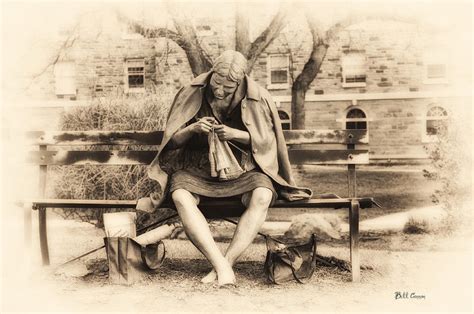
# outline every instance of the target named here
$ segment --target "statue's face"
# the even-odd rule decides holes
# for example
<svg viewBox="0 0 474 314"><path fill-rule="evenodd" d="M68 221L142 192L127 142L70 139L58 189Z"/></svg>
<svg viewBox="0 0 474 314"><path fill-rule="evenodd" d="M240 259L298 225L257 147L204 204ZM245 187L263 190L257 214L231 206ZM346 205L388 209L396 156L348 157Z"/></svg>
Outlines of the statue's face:
<svg viewBox="0 0 474 314"><path fill-rule="evenodd" d="M210 86L215 98L220 99L224 99L233 94L236 90L238 86L238 83L230 80L227 78L223 76L218 73L213 73L210 82Z"/></svg>

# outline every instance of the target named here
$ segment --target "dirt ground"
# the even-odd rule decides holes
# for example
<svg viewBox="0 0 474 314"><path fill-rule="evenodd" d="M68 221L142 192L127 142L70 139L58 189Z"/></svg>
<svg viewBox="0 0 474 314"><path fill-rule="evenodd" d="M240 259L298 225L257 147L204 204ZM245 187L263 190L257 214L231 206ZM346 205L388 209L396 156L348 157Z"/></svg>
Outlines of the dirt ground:
<svg viewBox="0 0 474 314"><path fill-rule="evenodd" d="M263 242L255 242L236 266L236 273L239 286L235 289L220 289L214 284L203 285L199 281L211 267L187 240L166 240L167 260L156 273L148 275L142 282L131 287L109 285L106 278L104 249L75 265L80 269L87 265L92 273L83 277L72 277L60 274L55 266L41 268L38 243L32 242L29 259L26 251L10 260L3 260L3 311L140 311L180 311L213 312L236 311L240 312L269 311L273 312L322 311L436 311L451 312L472 310L472 241L470 233L459 233L455 236L445 237L438 235L393 235L383 240L379 245L363 243L361 253L362 264L372 266L373 270L362 270L362 283L350 283L350 274L319 266L309 284L302 285L295 283L277 286L266 283L263 273L263 263L266 251ZM49 236L52 264L56 265L102 243L103 231L85 223L66 221L54 216L49 219ZM318 248L319 254L336 256L347 260L349 256L348 243L321 243ZM408 298L396 298L397 293L408 292ZM227 243L218 243L223 249Z"/></svg>

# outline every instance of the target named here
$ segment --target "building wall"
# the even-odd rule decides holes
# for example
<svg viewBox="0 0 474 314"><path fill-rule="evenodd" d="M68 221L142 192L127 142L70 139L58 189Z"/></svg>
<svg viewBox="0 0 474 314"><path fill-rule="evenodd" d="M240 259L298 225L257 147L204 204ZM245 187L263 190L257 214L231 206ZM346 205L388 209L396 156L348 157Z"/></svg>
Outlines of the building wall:
<svg viewBox="0 0 474 314"><path fill-rule="evenodd" d="M410 98L408 93L407 98L393 99L365 99L361 100L346 98L348 99L332 101L322 100L305 101L305 121L307 129L345 129L345 118L348 111L353 108L358 108L364 111L367 117L367 127L369 134L369 141L371 158L380 159L388 159L392 158L401 159L415 159L426 158L426 147L433 144L433 140L426 135L426 115L429 109L436 106L440 106L446 109L449 115L461 115L459 108L464 108L469 101L469 97L430 97ZM276 97L280 110L291 113L291 104L288 97L280 102Z"/></svg>
<svg viewBox="0 0 474 314"><path fill-rule="evenodd" d="M423 84L424 76L423 51L437 41L439 50L445 43L440 44L432 34L421 34L414 25L405 23L383 22L363 22L341 32L331 41L323 64L316 78L311 84L307 94L374 93L386 92L431 90L439 88L439 85ZM73 60L76 64L78 95L77 99L85 99L96 96L95 91L97 85L105 92L124 85L124 60L128 58L146 58L146 83L148 88L153 85L179 86L189 81L192 77L185 53L172 40L160 39L146 39L138 35L121 33L92 36L88 27L72 47L61 55L60 60ZM288 26L284 28L280 36L274 40L260 56L254 66L251 75L260 85L271 90L273 95L288 95L291 91L291 82L302 70L309 56L312 46L311 36L306 26L299 21L290 20ZM235 48L235 28L233 20L216 20L198 21L198 35L203 46L212 58L216 58L223 50ZM342 72L341 61L346 53L357 52L365 55L367 60L367 82L365 87L343 87L341 80ZM268 83L269 70L268 57L275 54L284 54L290 56L290 83L284 88L273 89ZM54 98L54 77L52 67L41 76L46 79L42 89L34 93L35 98L42 94L45 98ZM119 30L124 27L115 26Z"/></svg>
<svg viewBox="0 0 474 314"><path fill-rule="evenodd" d="M340 129L345 127L345 115L352 105L361 109L367 114L371 156L387 158L395 156L424 156L425 117L429 106L441 105L455 112L457 102L446 98L420 97L419 93L438 91L450 85L449 80L440 84L426 84L424 57L426 50L435 47L441 51L445 42L438 40L432 33L421 33L417 27L410 23L380 22L363 22L339 33L330 44L325 60L316 78L310 85L305 106L307 128ZM108 34L83 35L60 55L59 61L72 60L76 66L77 100L85 100L124 90L125 79L124 64L128 58L145 58L145 90L150 93L158 93L165 89L174 91L188 83L193 77L184 51L168 39L146 39L140 36L113 32L121 27L109 27ZM259 57L253 68L251 75L261 86L268 88L277 101L277 105L291 115L290 105L291 83L302 70L312 49L311 36L306 26L297 20L291 20L281 34ZM222 51L234 48L235 32L233 21L216 19L215 21L198 21L197 28L201 43L212 58L216 58ZM362 87L344 87L341 79L342 75L341 60L346 54L352 52L362 53L366 58L366 84ZM284 54L290 57L290 84L277 88L268 85L269 67L269 55ZM53 67L49 67L37 82L31 94L35 99L55 100ZM361 99L347 97L343 100L338 96L347 94L367 95ZM391 98L395 93L403 96ZM325 95L324 99L317 98Z"/></svg>
<svg viewBox="0 0 474 314"><path fill-rule="evenodd" d="M378 21L360 23L340 33L331 41L323 64L315 80L311 84L307 94L373 93L405 91L436 90L440 85L424 84L424 56L426 50L435 49L442 52L446 52L449 44L438 39L436 34L420 32L416 25L399 22L382 22ZM311 35L308 30L299 28L287 29L293 25L290 24L279 38L272 43L260 57L258 63L253 72L254 78L263 85L267 85L268 78L267 65L269 55L282 53L291 55L292 79L300 74L307 60L312 48ZM342 58L349 53L360 53L365 55L367 61L366 66L367 82L365 87L342 87ZM291 86L285 89L276 89L272 91L275 95L285 95L291 91ZM303 33L299 37L295 32ZM304 43L300 42L303 37Z"/></svg>
<svg viewBox="0 0 474 314"><path fill-rule="evenodd" d="M145 64L145 87L148 92L156 93L158 89L164 86L178 89L184 84L188 83L193 77L188 65L185 53L173 42L168 42L166 53L156 49L164 43L153 39L146 39L139 37L129 39L119 38L101 38L94 40L81 40L60 57L60 61L74 61L76 68L76 74L77 100L85 100L102 96L115 91L124 91L125 79L125 60L132 58L144 58ZM37 99L56 99L55 90L54 67L50 67L44 74L41 81L37 85L41 86L39 90L33 91L33 97Z"/></svg>

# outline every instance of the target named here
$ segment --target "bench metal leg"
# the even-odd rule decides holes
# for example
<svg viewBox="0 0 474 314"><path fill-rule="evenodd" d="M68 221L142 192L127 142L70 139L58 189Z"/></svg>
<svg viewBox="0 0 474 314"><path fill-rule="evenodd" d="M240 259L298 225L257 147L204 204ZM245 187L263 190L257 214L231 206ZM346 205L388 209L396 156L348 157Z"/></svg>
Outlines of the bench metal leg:
<svg viewBox="0 0 474 314"><path fill-rule="evenodd" d="M350 254L351 264L352 282L360 282L360 267L359 244L359 210L360 206L358 201L352 199L351 204L349 219L350 217Z"/></svg>
<svg viewBox="0 0 474 314"><path fill-rule="evenodd" d="M50 265L49 253L47 235L47 221L46 208L40 208L39 211L39 227L40 245L41 249L42 261L43 265Z"/></svg>

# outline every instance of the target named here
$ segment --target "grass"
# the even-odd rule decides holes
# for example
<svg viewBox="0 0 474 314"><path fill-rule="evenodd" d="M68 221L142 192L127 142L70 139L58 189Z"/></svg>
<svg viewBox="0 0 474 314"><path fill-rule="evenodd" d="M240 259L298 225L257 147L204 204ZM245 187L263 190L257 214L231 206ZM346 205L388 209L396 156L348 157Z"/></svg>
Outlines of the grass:
<svg viewBox="0 0 474 314"><path fill-rule="evenodd" d="M431 200L431 196L436 187L435 183L424 178L421 168L417 171L410 170L405 171L397 167L392 167L386 168L382 171L375 167L367 167L361 170L357 170L357 196L362 197L373 197L383 208L377 208L377 207L361 210L360 215L361 220L402 211L413 208L433 205ZM348 197L347 178L347 170L343 168L316 166L305 166L304 168L294 169L295 178L300 186L306 186L311 188L315 194L328 193L334 193L342 197ZM286 209L272 211L270 215L273 220L290 220L290 216L298 212L304 213L310 211L304 209L287 211ZM335 212L340 212L343 217L347 218L347 209L342 209ZM318 212L318 210L311 210L311 212Z"/></svg>

